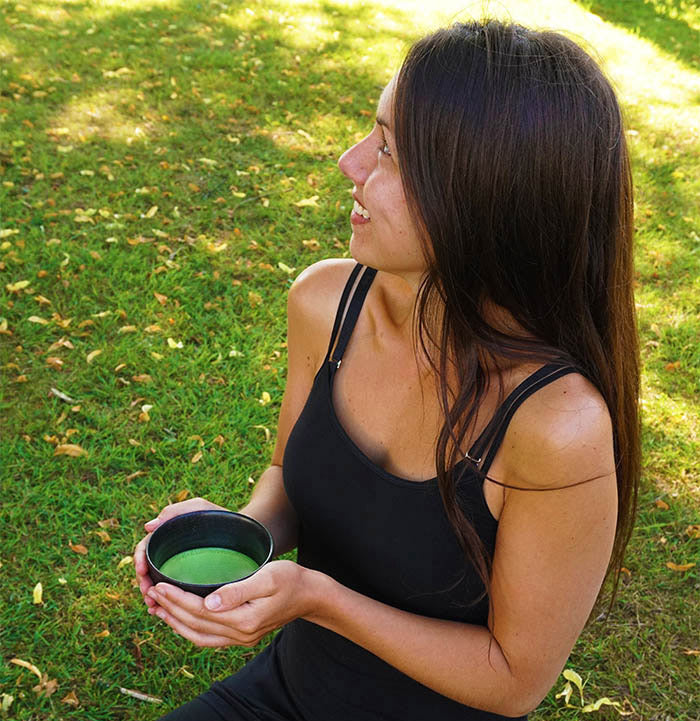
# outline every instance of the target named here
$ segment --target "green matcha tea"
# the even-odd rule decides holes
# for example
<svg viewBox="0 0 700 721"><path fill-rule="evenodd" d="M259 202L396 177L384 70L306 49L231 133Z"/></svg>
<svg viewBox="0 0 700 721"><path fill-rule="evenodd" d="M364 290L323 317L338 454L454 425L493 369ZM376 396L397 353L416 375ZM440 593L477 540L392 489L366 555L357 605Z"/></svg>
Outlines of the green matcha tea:
<svg viewBox="0 0 700 721"><path fill-rule="evenodd" d="M202 547L179 553L168 559L162 564L159 570L165 575L185 583L206 584L226 583L240 579L258 570L259 564L245 554L231 549L216 547Z"/></svg>

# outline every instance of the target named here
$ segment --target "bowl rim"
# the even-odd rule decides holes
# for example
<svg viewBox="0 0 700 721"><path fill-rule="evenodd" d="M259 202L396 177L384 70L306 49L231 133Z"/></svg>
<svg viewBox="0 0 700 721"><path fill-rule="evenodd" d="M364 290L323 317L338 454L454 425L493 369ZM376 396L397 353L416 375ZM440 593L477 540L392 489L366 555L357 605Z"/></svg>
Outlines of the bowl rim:
<svg viewBox="0 0 700 721"><path fill-rule="evenodd" d="M165 574L155 565L150 556L150 545L154 536L162 529L185 517L196 515L223 515L240 517L252 522L263 530L269 541L269 550L267 556L257 569L249 574L229 582L234 583L247 579L256 573L271 560L274 554L274 540L271 533L267 527L259 521L251 516L239 512L222 509L200 509L177 515L164 522L151 533L146 546L145 553L148 567L154 569L164 578L165 582L180 588L184 585L199 590L219 588L227 583L206 584L190 583L179 580Z"/></svg>

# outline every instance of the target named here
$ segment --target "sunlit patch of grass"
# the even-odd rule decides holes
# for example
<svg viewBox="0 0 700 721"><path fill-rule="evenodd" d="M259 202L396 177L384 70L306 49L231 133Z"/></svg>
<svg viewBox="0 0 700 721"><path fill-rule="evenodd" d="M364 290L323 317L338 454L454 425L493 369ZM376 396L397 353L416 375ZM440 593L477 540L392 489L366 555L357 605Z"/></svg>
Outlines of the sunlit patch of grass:
<svg viewBox="0 0 700 721"><path fill-rule="evenodd" d="M139 101L139 94L143 99L143 94L127 87L118 89L102 90L82 95L66 104L52 117L48 119L50 128L63 128L69 132L63 134L66 140L84 141L93 137L124 143L129 146L132 142L157 138L162 131L158 116L152 113L148 119L144 117L139 118L135 117L136 105Z"/></svg>

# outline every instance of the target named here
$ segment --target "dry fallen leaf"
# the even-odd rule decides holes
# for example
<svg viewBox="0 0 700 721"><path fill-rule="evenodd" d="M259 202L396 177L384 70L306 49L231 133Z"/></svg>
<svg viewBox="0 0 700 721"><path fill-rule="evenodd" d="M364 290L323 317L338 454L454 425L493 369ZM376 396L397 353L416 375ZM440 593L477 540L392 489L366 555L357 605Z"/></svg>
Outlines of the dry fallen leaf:
<svg viewBox="0 0 700 721"><path fill-rule="evenodd" d="M80 544L74 544L69 541L69 546L71 550L82 555L86 555L88 553L88 549L84 545Z"/></svg>
<svg viewBox="0 0 700 721"><path fill-rule="evenodd" d="M308 249L313 251L317 251L321 249L320 243L315 239L308 240L302 241L303 245Z"/></svg>
<svg viewBox="0 0 700 721"><path fill-rule="evenodd" d="M98 525L101 528L119 528L119 521L113 517L112 517L98 521Z"/></svg>
<svg viewBox="0 0 700 721"><path fill-rule="evenodd" d="M676 564L672 562L667 562L666 566L670 569L677 572L683 572L688 570L692 568L697 564L693 562L682 564Z"/></svg>
<svg viewBox="0 0 700 721"><path fill-rule="evenodd" d="M687 527L685 533L692 539L700 539L700 524L695 524Z"/></svg>
<svg viewBox="0 0 700 721"><path fill-rule="evenodd" d="M4 693L3 692L1 699L1 703L0 708L3 713L6 713L10 708L14 700L14 696Z"/></svg>
<svg viewBox="0 0 700 721"><path fill-rule="evenodd" d="M97 349L99 350L90 351L92 352L88 353L86 359L88 364L90 364L94 358L101 354L104 351Z"/></svg>
<svg viewBox="0 0 700 721"><path fill-rule="evenodd" d="M21 659L17 658L11 658L10 663L20 666L29 670L36 675L40 680L42 677L42 673L35 665Z"/></svg>
<svg viewBox="0 0 700 721"><path fill-rule="evenodd" d="M122 334L125 333L130 333L135 332L137 331L137 327L133 325L126 325L119 328L118 333Z"/></svg>
<svg viewBox="0 0 700 721"><path fill-rule="evenodd" d="M38 605L43 604L43 587L40 581L36 585L33 590L33 604Z"/></svg>
<svg viewBox="0 0 700 721"><path fill-rule="evenodd" d="M58 398L64 402L73 404L77 402L77 401L71 398L59 390L55 388L51 388L50 393Z"/></svg>
<svg viewBox="0 0 700 721"><path fill-rule="evenodd" d="M183 489L177 493L175 497L177 502L181 502L185 500L185 499L189 497L190 493L189 489Z"/></svg>
<svg viewBox="0 0 700 721"><path fill-rule="evenodd" d="M688 648L683 650L684 655L700 655L700 650L698 649L692 649Z"/></svg>
<svg viewBox="0 0 700 721"><path fill-rule="evenodd" d="M248 294L248 299L251 307L255 307L261 304L263 300L261 295L251 290Z"/></svg>
<svg viewBox="0 0 700 721"><path fill-rule="evenodd" d="M125 556L120 560L118 564L117 569L120 569L127 565L131 564L133 561L133 557L131 556Z"/></svg>
<svg viewBox="0 0 700 721"><path fill-rule="evenodd" d="M99 536L99 537L104 543L108 543L112 540L110 536L106 531L102 530L98 530L94 532L94 533Z"/></svg>
<svg viewBox="0 0 700 721"><path fill-rule="evenodd" d="M167 343L169 347L173 349L180 348L180 349L184 347L182 341L175 341L172 337L168 337L167 339Z"/></svg>
<svg viewBox="0 0 700 721"><path fill-rule="evenodd" d="M147 212L144 216L146 218L151 218L155 216L158 211L158 206L153 205Z"/></svg>
<svg viewBox="0 0 700 721"><path fill-rule="evenodd" d="M168 297L162 294L155 292L154 291L154 295L157 301L163 306L167 303L168 299Z"/></svg>
<svg viewBox="0 0 700 721"><path fill-rule="evenodd" d="M317 202L319 198L318 194L313 196L296 202L293 204L298 207L319 207L318 202Z"/></svg>
<svg viewBox="0 0 700 721"><path fill-rule="evenodd" d="M62 699L62 703L70 705L78 707L80 703L74 691L72 691Z"/></svg>
<svg viewBox="0 0 700 721"><path fill-rule="evenodd" d="M35 323L43 325L48 325L49 321L45 319L35 315L33 315L28 318L29 323L30 322Z"/></svg>
<svg viewBox="0 0 700 721"><path fill-rule="evenodd" d="M95 638L104 638L109 636L110 635L110 631L108 629L104 629L104 630L95 634Z"/></svg>
<svg viewBox="0 0 700 721"><path fill-rule="evenodd" d="M132 376L132 380L136 382L148 383L152 382L152 377L148 374L140 374Z"/></svg>
<svg viewBox="0 0 700 721"><path fill-rule="evenodd" d="M49 697L55 693L58 687L58 682L54 679L49 679L47 675L43 674L41 678L40 683L33 687L33 691L40 697Z"/></svg>
<svg viewBox="0 0 700 721"><path fill-rule="evenodd" d="M261 398L257 400L261 405L265 406L271 402L271 397L268 391L263 391L261 395Z"/></svg>
<svg viewBox="0 0 700 721"><path fill-rule="evenodd" d="M656 499L655 504L656 507L663 510L668 510L670 507L666 502L661 499Z"/></svg>
<svg viewBox="0 0 700 721"><path fill-rule="evenodd" d="M202 451L200 449L192 458L190 463L194 464L198 463L201 459L203 455Z"/></svg>
<svg viewBox="0 0 700 721"><path fill-rule="evenodd" d="M56 448L54 452L54 456L63 455L67 455L72 457L87 456L88 452L80 446L75 444L59 444Z"/></svg>
<svg viewBox="0 0 700 721"><path fill-rule="evenodd" d="M30 280L21 280L14 283L7 284L5 289L9 292L13 293L17 293L21 290L28 287L30 284Z"/></svg>

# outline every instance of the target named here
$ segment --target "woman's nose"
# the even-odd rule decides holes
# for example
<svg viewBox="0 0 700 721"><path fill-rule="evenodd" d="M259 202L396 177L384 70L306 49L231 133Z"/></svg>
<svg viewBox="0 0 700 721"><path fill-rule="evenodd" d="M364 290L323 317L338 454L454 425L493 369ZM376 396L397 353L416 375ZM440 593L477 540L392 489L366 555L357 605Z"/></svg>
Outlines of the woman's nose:
<svg viewBox="0 0 700 721"><path fill-rule="evenodd" d="M342 154L338 162L339 170L356 185L363 185L371 169L372 156L368 151L368 144L365 139L347 150Z"/></svg>

